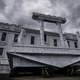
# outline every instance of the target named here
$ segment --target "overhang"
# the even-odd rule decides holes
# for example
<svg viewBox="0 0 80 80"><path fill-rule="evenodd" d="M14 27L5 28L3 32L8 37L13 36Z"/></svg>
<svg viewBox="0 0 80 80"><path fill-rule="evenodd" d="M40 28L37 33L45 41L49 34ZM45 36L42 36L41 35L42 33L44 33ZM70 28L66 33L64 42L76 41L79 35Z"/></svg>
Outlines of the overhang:
<svg viewBox="0 0 80 80"><path fill-rule="evenodd" d="M53 66L60 68L63 68L78 62L80 61L80 56L76 57L78 56L57 56L59 55L53 56L51 56L47 55L49 56L45 55L28 55L22 54L12 53L8 53L8 55L11 55L20 57L24 59L29 60L43 64Z"/></svg>

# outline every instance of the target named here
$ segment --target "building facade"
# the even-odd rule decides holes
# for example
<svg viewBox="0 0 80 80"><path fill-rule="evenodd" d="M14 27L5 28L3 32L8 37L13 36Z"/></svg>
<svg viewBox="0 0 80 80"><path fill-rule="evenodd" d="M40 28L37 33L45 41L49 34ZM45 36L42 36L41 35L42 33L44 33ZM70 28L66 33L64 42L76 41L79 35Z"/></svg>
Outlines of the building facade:
<svg viewBox="0 0 80 80"><path fill-rule="evenodd" d="M57 70L58 72L61 71L62 71L71 74L75 73L75 72L80 70L80 35L78 31L76 34L69 33L65 33L63 34L61 29L61 25L62 21L58 21L63 19L60 18L53 18L53 22L56 22L57 26L59 26L59 32L55 32L45 31L44 28L43 23L41 20L41 25L40 30L28 28L26 27L17 25L4 23L0 23L0 57L0 73L11 73L15 74L17 72L23 72L21 71L28 73L26 74L30 74L30 72L34 72L38 74L39 72L42 73L51 74L55 74ZM57 21L55 20L57 19Z"/></svg>
<svg viewBox="0 0 80 80"><path fill-rule="evenodd" d="M3 23L1 21L0 26L0 74L4 74L9 73L10 69L8 60L7 55L6 53L11 46L11 45L16 43L17 42L17 38L20 31L19 26L13 24Z"/></svg>

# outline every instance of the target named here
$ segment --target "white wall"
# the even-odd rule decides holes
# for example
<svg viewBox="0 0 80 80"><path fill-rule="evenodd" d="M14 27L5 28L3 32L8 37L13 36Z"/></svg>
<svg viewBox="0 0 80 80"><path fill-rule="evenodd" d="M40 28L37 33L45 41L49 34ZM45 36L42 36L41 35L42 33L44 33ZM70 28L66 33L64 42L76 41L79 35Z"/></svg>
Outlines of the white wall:
<svg viewBox="0 0 80 80"><path fill-rule="evenodd" d="M3 53L4 54L0 55L0 59L2 59L1 62L3 64L8 64L7 58L7 54L6 54L8 50L12 47L14 36L15 33L14 32L6 31L0 31L0 48L3 48ZM6 32L7 33L6 38L6 40L5 41L1 41L1 37L3 32Z"/></svg>
<svg viewBox="0 0 80 80"><path fill-rule="evenodd" d="M33 67L38 66L44 66L38 63L27 60L19 57L13 57L13 67L19 67L17 66L26 67L24 66L28 67L32 66L30 67L35 66Z"/></svg>
<svg viewBox="0 0 80 80"><path fill-rule="evenodd" d="M27 31L25 36L23 36L21 43L24 45L32 45L30 44L31 40L31 36L34 36L35 38L35 44L33 44L39 46L40 44L40 34L38 33L33 32L33 33L28 32ZM48 46L55 47L53 41L55 39L57 39L57 42L58 46L56 47L60 47L60 37L58 37L51 35L47 35L47 43L44 45Z"/></svg>
<svg viewBox="0 0 80 80"><path fill-rule="evenodd" d="M50 36L49 34L48 38L48 42L49 46L54 47L55 47L53 41L55 39L57 39L57 47L60 47L60 38L55 36L50 35L52 36Z"/></svg>

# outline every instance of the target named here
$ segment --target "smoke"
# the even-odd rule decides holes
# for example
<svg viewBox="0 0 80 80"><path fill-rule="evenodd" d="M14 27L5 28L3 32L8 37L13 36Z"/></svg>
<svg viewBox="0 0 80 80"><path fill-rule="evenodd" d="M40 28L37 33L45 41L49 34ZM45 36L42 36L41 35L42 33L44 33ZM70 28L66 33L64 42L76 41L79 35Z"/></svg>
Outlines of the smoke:
<svg viewBox="0 0 80 80"><path fill-rule="evenodd" d="M32 20L32 12L38 12L42 13L47 14L58 16L64 17L68 20L67 21L63 26L62 24L62 27L65 33L66 32L71 32L71 28L72 29L74 33L75 31L80 29L80 14L79 16L80 12L80 0L0 0L0 21L11 23L24 25L31 26L36 27L34 26L39 26L39 25L36 21ZM49 24L51 25L47 25L52 27L47 27L48 29L51 28L51 31L53 27L54 28L52 24Z"/></svg>

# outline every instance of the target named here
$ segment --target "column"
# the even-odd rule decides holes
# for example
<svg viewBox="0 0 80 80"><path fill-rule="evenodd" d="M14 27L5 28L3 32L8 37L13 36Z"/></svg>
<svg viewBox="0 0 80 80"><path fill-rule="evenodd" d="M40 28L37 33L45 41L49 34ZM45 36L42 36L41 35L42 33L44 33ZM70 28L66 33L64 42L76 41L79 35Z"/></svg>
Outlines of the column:
<svg viewBox="0 0 80 80"><path fill-rule="evenodd" d="M23 37L24 31L24 29L22 28L18 38L18 43L21 43Z"/></svg>
<svg viewBox="0 0 80 80"><path fill-rule="evenodd" d="M76 32L77 36L77 40L78 42L77 43L79 49L80 47L80 33L78 32Z"/></svg>
<svg viewBox="0 0 80 80"><path fill-rule="evenodd" d="M60 36L61 48L64 48L64 41L63 34L61 26L61 23L57 23L59 31Z"/></svg>
<svg viewBox="0 0 80 80"><path fill-rule="evenodd" d="M41 21L40 31L40 35L41 45L44 45L44 23L45 22Z"/></svg>

